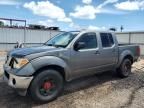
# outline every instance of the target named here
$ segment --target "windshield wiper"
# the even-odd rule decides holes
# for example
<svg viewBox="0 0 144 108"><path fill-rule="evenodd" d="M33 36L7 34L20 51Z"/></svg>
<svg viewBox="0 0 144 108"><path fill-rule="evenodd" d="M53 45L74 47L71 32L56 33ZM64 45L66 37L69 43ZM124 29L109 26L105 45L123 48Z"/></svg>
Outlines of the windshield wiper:
<svg viewBox="0 0 144 108"><path fill-rule="evenodd" d="M49 46L55 46L52 44L48 44L44 43L44 45Z"/></svg>
<svg viewBox="0 0 144 108"><path fill-rule="evenodd" d="M65 48L64 47L66 46L62 45L53 45L58 48L59 47Z"/></svg>
<svg viewBox="0 0 144 108"><path fill-rule="evenodd" d="M43 45L49 46L53 46L57 48L60 47L64 47L62 48L66 47L63 45L59 45L51 44L46 44L46 43Z"/></svg>
<svg viewBox="0 0 144 108"><path fill-rule="evenodd" d="M58 48L56 47L61 47L59 45L49 44L43 44L47 46L52 46Z"/></svg>
<svg viewBox="0 0 144 108"><path fill-rule="evenodd" d="M46 44L44 45L51 46L55 46L52 44Z"/></svg>

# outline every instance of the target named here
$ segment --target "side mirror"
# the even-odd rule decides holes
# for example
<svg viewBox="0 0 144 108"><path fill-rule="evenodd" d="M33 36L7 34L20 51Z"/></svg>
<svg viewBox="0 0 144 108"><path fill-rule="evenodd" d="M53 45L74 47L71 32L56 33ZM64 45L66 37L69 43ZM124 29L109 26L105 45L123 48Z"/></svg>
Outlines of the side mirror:
<svg viewBox="0 0 144 108"><path fill-rule="evenodd" d="M85 48L85 43L83 42L79 42L74 45L74 49L77 51L83 48Z"/></svg>

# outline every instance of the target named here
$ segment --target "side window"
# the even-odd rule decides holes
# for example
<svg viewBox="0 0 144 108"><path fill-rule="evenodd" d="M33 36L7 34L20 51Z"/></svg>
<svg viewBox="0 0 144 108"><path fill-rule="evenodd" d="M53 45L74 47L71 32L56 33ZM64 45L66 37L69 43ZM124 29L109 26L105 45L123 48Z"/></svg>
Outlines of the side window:
<svg viewBox="0 0 144 108"><path fill-rule="evenodd" d="M102 47L111 47L114 43L113 38L111 33L100 33L100 35L102 43Z"/></svg>
<svg viewBox="0 0 144 108"><path fill-rule="evenodd" d="M84 42L85 43L85 47L82 49L90 49L98 47L97 46L97 44L96 33L86 33L82 35L77 42Z"/></svg>
<svg viewBox="0 0 144 108"><path fill-rule="evenodd" d="M114 43L114 41L111 33L108 33L109 38L111 45L111 47Z"/></svg>

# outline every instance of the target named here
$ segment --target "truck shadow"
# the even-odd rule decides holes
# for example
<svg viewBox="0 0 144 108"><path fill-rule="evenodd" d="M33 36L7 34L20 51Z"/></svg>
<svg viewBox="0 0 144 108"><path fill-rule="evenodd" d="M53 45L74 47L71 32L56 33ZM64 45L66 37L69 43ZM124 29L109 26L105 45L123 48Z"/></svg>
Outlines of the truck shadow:
<svg viewBox="0 0 144 108"><path fill-rule="evenodd" d="M108 81L117 80L121 78L118 78L114 72L108 71L109 72L105 72L89 76L80 78L78 79L76 79L70 82L67 82L65 85L65 87L63 95L67 95L67 94L82 90L95 86L101 85L101 84L106 82Z"/></svg>
<svg viewBox="0 0 144 108"><path fill-rule="evenodd" d="M65 85L64 91L62 95L59 97L62 97L69 94L82 90L95 86L101 85L101 84L106 82L109 81L115 80L119 80L118 76L117 78L116 75L112 72L106 72L102 73L90 76L77 79L70 82L67 82ZM26 108L31 108L33 106L39 106L43 104L41 103L35 103L31 98L27 97L22 97L17 94L12 88L8 87L5 83L1 82L0 83L0 101L1 99L0 104L1 108L14 108L12 107L16 108L20 108L19 107L23 108L28 107Z"/></svg>

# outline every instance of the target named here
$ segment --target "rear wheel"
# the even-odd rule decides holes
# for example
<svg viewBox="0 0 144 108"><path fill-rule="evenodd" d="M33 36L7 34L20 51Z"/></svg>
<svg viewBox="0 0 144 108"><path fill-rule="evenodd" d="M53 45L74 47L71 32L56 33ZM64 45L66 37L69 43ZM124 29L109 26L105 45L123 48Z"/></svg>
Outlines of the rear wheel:
<svg viewBox="0 0 144 108"><path fill-rule="evenodd" d="M128 77L131 73L131 69L132 65L131 67L132 64L130 60L128 59L124 59L120 66L117 70L118 75L123 78Z"/></svg>
<svg viewBox="0 0 144 108"><path fill-rule="evenodd" d="M62 91L63 89L63 78L60 73L55 70L49 69L51 70L45 70L43 71L35 77L30 86L30 94L33 99L37 101L44 102L52 101L53 99L57 98Z"/></svg>

